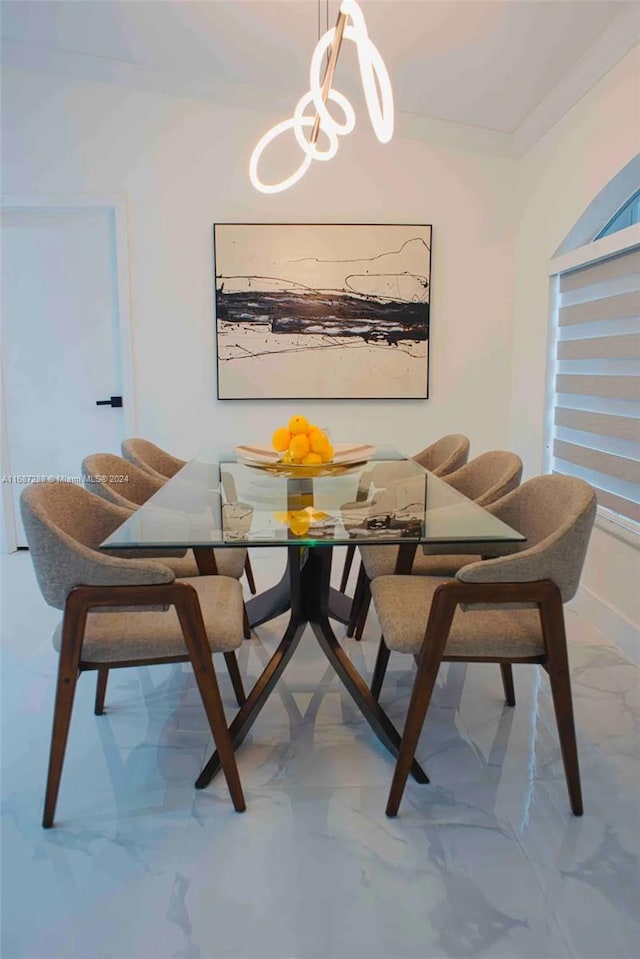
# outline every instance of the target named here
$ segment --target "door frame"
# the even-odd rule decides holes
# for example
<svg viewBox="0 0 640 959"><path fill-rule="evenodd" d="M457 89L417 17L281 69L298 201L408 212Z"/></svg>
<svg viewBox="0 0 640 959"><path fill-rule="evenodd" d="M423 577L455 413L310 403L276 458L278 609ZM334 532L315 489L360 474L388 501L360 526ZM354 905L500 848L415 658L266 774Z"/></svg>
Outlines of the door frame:
<svg viewBox="0 0 640 959"><path fill-rule="evenodd" d="M128 239L128 201L125 195L77 194L5 194L0 197L0 209L4 212L10 212L70 210L105 209L113 212L117 286L116 290L122 386L126 401L123 406L123 416L125 432L127 436L137 436L137 420L131 311L130 276L130 265ZM13 500L9 483L1 483L0 512L4 534L0 543L0 553L16 552L17 546ZM2 472L11 476L11 466L3 369L2 328L0 324L0 440L3 464Z"/></svg>

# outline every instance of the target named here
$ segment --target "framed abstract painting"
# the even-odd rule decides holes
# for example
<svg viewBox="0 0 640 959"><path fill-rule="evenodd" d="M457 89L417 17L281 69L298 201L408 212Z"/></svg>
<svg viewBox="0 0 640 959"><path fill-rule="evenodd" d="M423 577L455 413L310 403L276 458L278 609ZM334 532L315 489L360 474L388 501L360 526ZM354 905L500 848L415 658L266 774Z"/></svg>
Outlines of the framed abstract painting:
<svg viewBox="0 0 640 959"><path fill-rule="evenodd" d="M328 398L355 399L428 398L431 247L432 230L430 225L364 224L214 224L215 295L218 385L218 399L281 399Z"/></svg>

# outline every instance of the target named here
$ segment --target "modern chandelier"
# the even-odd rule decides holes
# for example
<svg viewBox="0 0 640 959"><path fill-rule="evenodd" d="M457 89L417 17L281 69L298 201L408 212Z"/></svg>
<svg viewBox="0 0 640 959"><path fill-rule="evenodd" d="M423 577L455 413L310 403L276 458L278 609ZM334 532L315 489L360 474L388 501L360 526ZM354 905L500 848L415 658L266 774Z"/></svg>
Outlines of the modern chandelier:
<svg viewBox="0 0 640 959"><path fill-rule="evenodd" d="M349 134L355 127L355 114L349 99L331 86L343 39L352 41L356 45L362 85L373 129L380 143L388 143L393 134L394 120L394 106L390 79L382 57L368 35L364 16L356 0L342 0L336 25L320 37L313 53L310 68L310 89L298 102L292 117L273 126L259 141L253 151L249 165L250 181L259 192L276 193L284 191L300 180L314 160L325 162L335 157L339 146L338 137ZM262 181L258 173L259 162L266 147L282 134L292 129L304 157L298 168L287 178L277 183L268 184ZM342 123L335 120L327 106L328 99L342 110ZM317 145L321 130L325 135L329 144L321 150ZM329 50L323 77L320 77L323 58ZM315 117L304 113L311 104L315 110ZM311 128L310 137L306 136L303 128Z"/></svg>

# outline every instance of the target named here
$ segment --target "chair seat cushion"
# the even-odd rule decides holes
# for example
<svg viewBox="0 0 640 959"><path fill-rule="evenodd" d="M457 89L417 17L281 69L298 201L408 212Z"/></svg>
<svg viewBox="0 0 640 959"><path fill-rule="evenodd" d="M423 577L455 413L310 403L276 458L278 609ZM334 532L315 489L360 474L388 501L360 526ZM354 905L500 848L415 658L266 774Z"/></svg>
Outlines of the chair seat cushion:
<svg viewBox="0 0 640 959"><path fill-rule="evenodd" d="M92 612L88 614L81 658L83 662L106 663L127 660L153 660L166 657L186 655L187 650L175 608L171 607L165 611L114 611ZM194 577L183 580L195 588L198 595L211 652L226 652L238 648L243 642L243 607L242 590L238 580L219 575ZM53 647L59 651L62 633L62 622L53 635Z"/></svg>
<svg viewBox="0 0 640 959"><path fill-rule="evenodd" d="M501 609L482 610L470 608L464 611L458 606L443 655L468 658L481 657L502 657L515 659L543 655L544 648L537 610L508 607ZM415 655L421 651L433 596L438 586L448 580L442 577L382 576L371 582L371 593L386 644L392 650Z"/></svg>
<svg viewBox="0 0 640 959"><path fill-rule="evenodd" d="M242 548L215 549L214 553L218 574L240 579L243 575L246 558L246 549ZM160 561L173 571L176 578L198 577L198 568L193 551L189 550L185 556L180 558L169 558L163 557Z"/></svg>
<svg viewBox="0 0 640 959"><path fill-rule="evenodd" d="M419 548L415 555L412 570L413 575L448 577L453 577L463 566L482 560L480 555L425 555ZM381 576L392 575L395 571L398 552L398 547L394 545L383 545L377 546L368 545L360 547L361 558L369 580L375 579Z"/></svg>

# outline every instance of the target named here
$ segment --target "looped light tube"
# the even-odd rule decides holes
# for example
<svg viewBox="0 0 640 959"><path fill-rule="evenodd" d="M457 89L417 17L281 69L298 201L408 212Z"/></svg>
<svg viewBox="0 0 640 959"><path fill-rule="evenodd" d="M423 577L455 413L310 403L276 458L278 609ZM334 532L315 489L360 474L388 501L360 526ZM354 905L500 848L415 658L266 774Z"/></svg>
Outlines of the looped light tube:
<svg viewBox="0 0 640 959"><path fill-rule="evenodd" d="M319 39L312 56L310 67L310 90L299 100L292 117L275 125L259 140L250 158L249 174L252 185L259 191L267 194L282 192L298 182L307 171L313 160L326 161L334 157L339 147L338 137L349 134L355 126L355 113L349 100L341 93L330 86L338 50L333 49L337 37L338 49L342 38L352 41L356 46L363 90L372 126L379 141L386 144L392 138L394 123L394 108L391 84L383 59L368 35L364 16L356 0L342 0L338 25L328 31ZM258 174L259 161L266 147L281 135L292 129L304 156L302 162L288 178L273 184L263 183ZM337 122L327 108L327 101L332 101L343 112L343 122ZM320 149L317 144L319 130L329 139L326 148ZM331 50L329 64L321 80L323 56ZM305 111L312 103L317 117L306 116ZM313 128L310 138L305 135L304 128Z"/></svg>

